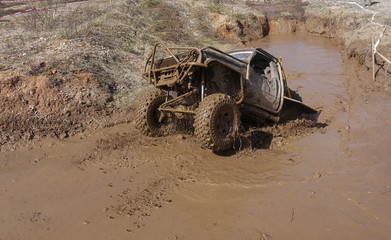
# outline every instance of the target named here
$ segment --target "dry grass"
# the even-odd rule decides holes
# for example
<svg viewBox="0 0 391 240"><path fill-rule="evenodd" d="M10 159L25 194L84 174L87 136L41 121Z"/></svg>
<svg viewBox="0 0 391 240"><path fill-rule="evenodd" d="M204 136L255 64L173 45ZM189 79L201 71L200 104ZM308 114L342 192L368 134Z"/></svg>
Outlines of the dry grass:
<svg viewBox="0 0 391 240"><path fill-rule="evenodd" d="M0 24L0 70L12 69L23 75L31 75L34 68L43 62L65 74L71 74L76 71L83 70L94 74L104 87L112 88L114 102L110 103L112 106L131 107L138 89L146 84L140 77L144 61L149 53L152 45L158 41L167 41L171 44L201 46L214 43L214 30L209 26L208 15L204 13L208 5L200 2L193 7L184 2L179 1L173 5L170 1L158 0L150 1L128 0L113 2L98 2L78 3L54 6L60 9L75 9L71 12L58 12L53 19L53 12L47 11L36 11L12 18L10 22ZM46 3L27 4L23 8L42 7L48 7Z"/></svg>

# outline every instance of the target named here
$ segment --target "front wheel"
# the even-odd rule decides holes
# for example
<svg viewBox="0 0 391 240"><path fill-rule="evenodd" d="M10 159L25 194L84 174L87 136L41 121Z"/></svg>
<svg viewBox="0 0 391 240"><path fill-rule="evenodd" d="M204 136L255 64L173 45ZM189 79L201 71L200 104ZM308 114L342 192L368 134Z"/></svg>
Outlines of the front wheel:
<svg viewBox="0 0 391 240"><path fill-rule="evenodd" d="M204 98L204 100L200 103L196 113L194 122L195 134L202 144L202 146L210 149L214 151L223 151L232 148L235 139L239 132L241 122L240 121L240 113L239 108L232 98L225 94L216 93L218 94L212 94Z"/></svg>
<svg viewBox="0 0 391 240"><path fill-rule="evenodd" d="M166 101L166 96L162 91L158 90L153 91L148 93L142 97L136 111L136 116L135 120L136 122L136 128L141 132L146 135L151 136L161 136L166 135L168 130L167 127L167 116L161 115L164 114L157 109Z"/></svg>

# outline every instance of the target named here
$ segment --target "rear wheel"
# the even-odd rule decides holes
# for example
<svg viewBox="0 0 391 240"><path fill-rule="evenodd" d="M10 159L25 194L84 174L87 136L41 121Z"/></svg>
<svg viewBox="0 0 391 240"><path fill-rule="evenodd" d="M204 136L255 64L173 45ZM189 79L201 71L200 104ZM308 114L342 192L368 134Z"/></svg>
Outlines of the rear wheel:
<svg viewBox="0 0 391 240"><path fill-rule="evenodd" d="M153 91L148 93L144 95L141 99L136 111L136 128L141 132L146 135L151 136L162 136L167 134L168 132L167 116L163 116L165 115L157 109L166 101L166 96L162 91L158 90Z"/></svg>
<svg viewBox="0 0 391 240"><path fill-rule="evenodd" d="M238 134L240 126L240 114L239 109L234 100L227 95L218 93L219 94L212 94L206 97L200 104L197 110L194 123L195 133L196 137L201 141L203 147L209 148L214 151L223 151L232 148L234 141Z"/></svg>

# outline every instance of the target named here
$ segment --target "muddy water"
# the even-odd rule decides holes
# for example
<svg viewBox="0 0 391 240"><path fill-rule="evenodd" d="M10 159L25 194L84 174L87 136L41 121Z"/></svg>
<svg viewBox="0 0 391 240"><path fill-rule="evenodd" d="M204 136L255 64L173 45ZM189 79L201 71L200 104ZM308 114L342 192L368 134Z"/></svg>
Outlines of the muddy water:
<svg viewBox="0 0 391 240"><path fill-rule="evenodd" d="M293 134L281 140L278 134L268 139L277 143L273 149L249 148L222 156L200 149L192 136L151 138L139 135L131 123L100 130L92 135L82 135L63 140L48 139L11 152L0 153L0 239L238 239L389 239L391 232L391 194L390 159L391 125L390 98L373 94L364 94L350 68L344 66L339 48L328 40L306 35L272 36L254 44L282 57L290 87L297 90L304 102L320 110L319 123L328 124L326 128L308 135Z"/></svg>
<svg viewBox="0 0 391 240"><path fill-rule="evenodd" d="M322 111L318 120L328 124L327 131L293 139L283 148L277 151L261 150L240 153L234 156L226 157L213 156L190 149L184 149L199 159L197 166L188 167L191 175L191 181L177 189L174 194L175 204L159 211L155 216L147 220L148 224L145 230L136 233L137 237L153 238L157 236L167 236L167 239L387 239L391 233L391 178L389 174L391 167L391 150L388 145L391 141L390 100L373 95L362 96L354 71L343 63L341 52L334 42L319 37L304 35L281 36L275 35L250 45L259 46L282 58L288 77L290 87L298 91L304 102ZM184 153L183 159L191 159L188 153Z"/></svg>
<svg viewBox="0 0 391 240"><path fill-rule="evenodd" d="M346 81L347 77L344 71L341 56L339 50L334 43L327 39L310 36L303 34L298 35L272 35L260 41L249 44L251 46L261 47L275 56L280 56L289 81L289 86L293 89L297 90L300 94L306 97L314 107L332 107L335 103L336 99L340 99L346 96Z"/></svg>

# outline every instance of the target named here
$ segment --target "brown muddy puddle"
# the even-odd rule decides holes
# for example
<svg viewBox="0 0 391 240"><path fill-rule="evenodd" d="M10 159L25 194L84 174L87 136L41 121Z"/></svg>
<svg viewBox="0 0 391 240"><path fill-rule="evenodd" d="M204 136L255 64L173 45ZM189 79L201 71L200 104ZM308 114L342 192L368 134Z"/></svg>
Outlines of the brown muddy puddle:
<svg viewBox="0 0 391 240"><path fill-rule="evenodd" d="M391 141L391 136L389 99L384 99L377 96L367 96L364 104L355 81L355 76L343 63L340 50L333 41L309 35L272 35L249 46L258 46L282 58L289 86L299 92L305 103L322 111L319 118L328 124L327 131L300 138L291 139L286 147L275 151L265 150L245 151L230 157L200 156L201 160L196 172L194 167L190 168L195 181L183 186L175 191L174 200L176 204L160 211L156 216L147 220L149 225L155 226L135 234L140 237L154 238L160 234L168 239L358 239L387 239L391 231L391 177L386 174L390 172L391 150L388 146Z"/></svg>
<svg viewBox="0 0 391 240"><path fill-rule="evenodd" d="M391 233L391 192L390 161L391 125L390 98L373 95L362 95L353 73L343 63L339 48L329 40L306 35L274 36L266 38L255 44L277 56L282 56L289 86L298 91L305 103L322 111L318 120L329 125L323 130L307 135L288 135L281 146L270 149L247 148L241 151L223 156L201 149L191 136L157 138L141 137L130 123L101 130L91 136L76 136L62 141L49 139L15 151L0 154L0 239L206 239L252 239L256 240L289 239L388 239ZM281 140L279 136L273 136L272 141Z"/></svg>
<svg viewBox="0 0 391 240"><path fill-rule="evenodd" d="M346 97L346 81L347 77L344 72L341 55L334 42L327 39L313 36L309 36L305 34L300 34L296 35L271 35L258 42L249 43L249 46L255 46L260 47L271 53L272 55L281 57L288 81L288 85L293 89L299 92L304 97L303 102L307 103L314 107L321 108L331 107L335 105L335 101Z"/></svg>

